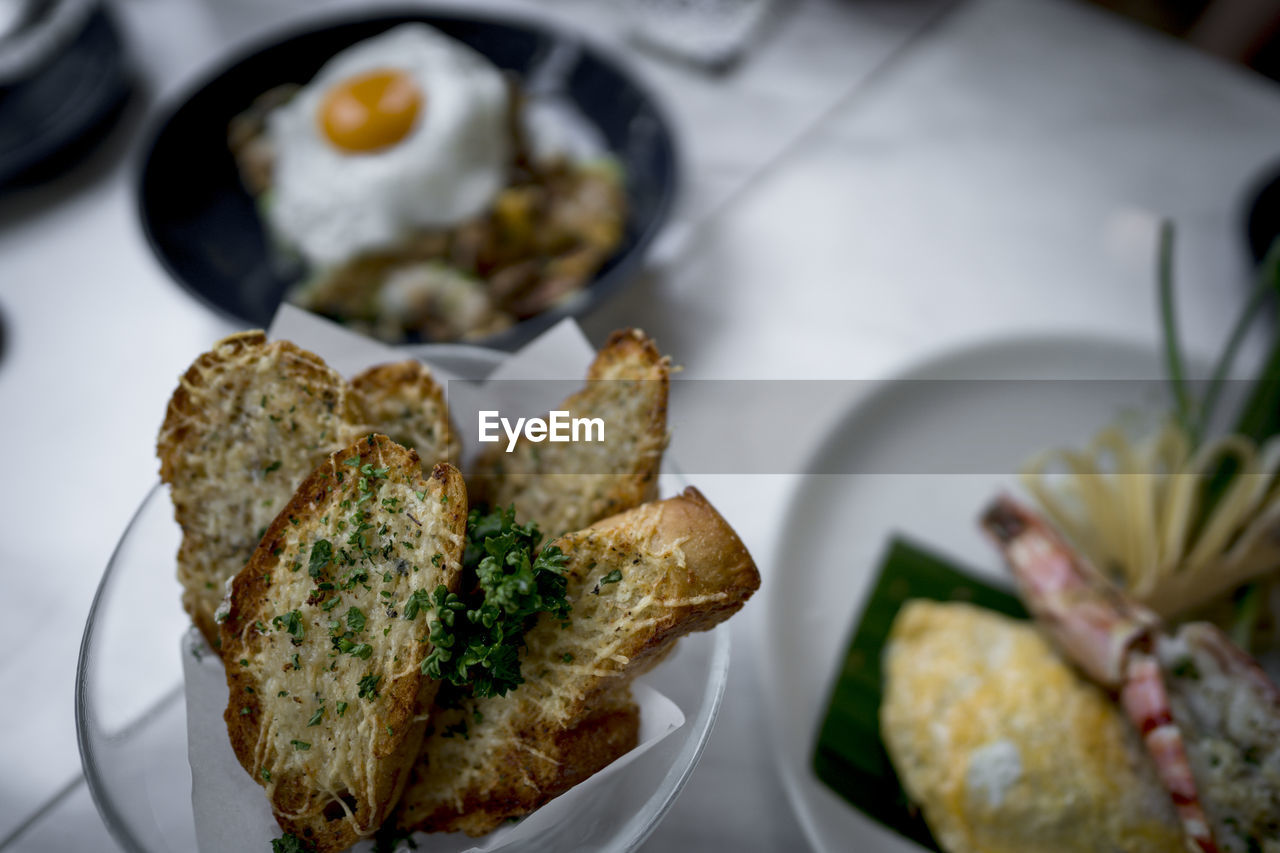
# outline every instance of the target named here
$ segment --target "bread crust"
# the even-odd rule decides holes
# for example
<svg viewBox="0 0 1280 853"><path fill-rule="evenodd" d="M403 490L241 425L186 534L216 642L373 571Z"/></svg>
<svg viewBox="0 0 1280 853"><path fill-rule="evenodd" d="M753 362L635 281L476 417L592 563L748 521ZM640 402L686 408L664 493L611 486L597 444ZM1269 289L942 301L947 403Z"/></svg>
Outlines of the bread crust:
<svg viewBox="0 0 1280 853"><path fill-rule="evenodd" d="M589 367L586 387L562 401L557 409L570 411L572 417L600 417L606 422L604 443L575 442L563 444L535 443L521 437L511 453L498 444L479 455L468 482L474 503L498 507L515 506L518 521L537 523L541 531L551 538L655 499L662 454L666 446L670 365L651 339L638 329L615 330Z"/></svg>
<svg viewBox="0 0 1280 853"><path fill-rule="evenodd" d="M740 609L761 582L755 565L739 537L699 491L691 487L677 497L640 506L554 541L566 555L567 596L573 607L568 629L545 613L527 634L523 665L526 682L506 696L474 700L438 719L435 731L426 738L396 817L400 826L426 831L464 831L475 836L493 830L506 819L526 815L562 791L550 768L575 762L571 757L592 747L577 740L596 736L580 726L601 708L611 707L618 692L670 652L679 636L713 627ZM466 720L467 741L448 736L448 720Z"/></svg>
<svg viewBox="0 0 1280 853"><path fill-rule="evenodd" d="M398 443L417 452L421 458L424 471L429 472L436 463L447 462L457 465L461 452L457 431L449 417L444 391L427 366L416 360L375 365L351 379L351 387L363 405L373 431L385 434Z"/></svg>
<svg viewBox="0 0 1280 853"><path fill-rule="evenodd" d="M427 616L405 619L404 603L417 590L433 591L438 584L457 590L467 511L466 493L460 474L451 465L438 465L424 481L417 455L381 435L372 435L329 456L304 482L270 527L246 566L234 577L221 630L229 693L225 718L233 750L251 777L266 789L279 824L323 853L343 850L377 830L398 797L420 745L436 685L419 668L429 651ZM352 624L351 610L359 611L358 629L351 638L370 646L366 654L340 653L335 633ZM349 503L368 493L375 498L355 507L368 506L366 541L353 542L357 521ZM316 570L318 543L333 557ZM377 677L371 698L363 688L365 677ZM298 636L281 618L297 614ZM342 562L349 548L359 554Z"/></svg>
<svg viewBox="0 0 1280 853"><path fill-rule="evenodd" d="M483 789L468 789L460 807L440 802L433 812L420 817L419 827L433 827L430 831L463 832L475 838L492 832L512 818L527 814L603 769L636 746L639 732L639 711L626 684L609 691L578 723L567 727L543 724L531 725L521 731L519 752L505 752L490 786ZM438 714L433 726L438 728L466 724L466 712L454 710Z"/></svg>
<svg viewBox="0 0 1280 853"><path fill-rule="evenodd" d="M240 332L221 340L189 366L169 402L157 442L161 479L170 486L176 519L184 534L176 562L178 578L183 587L183 605L212 648L218 648L219 634L213 615L223 596L225 583L245 565L267 525L301 481L327 454L353 441L365 416L344 380L318 356L287 341L268 342L263 331Z"/></svg>

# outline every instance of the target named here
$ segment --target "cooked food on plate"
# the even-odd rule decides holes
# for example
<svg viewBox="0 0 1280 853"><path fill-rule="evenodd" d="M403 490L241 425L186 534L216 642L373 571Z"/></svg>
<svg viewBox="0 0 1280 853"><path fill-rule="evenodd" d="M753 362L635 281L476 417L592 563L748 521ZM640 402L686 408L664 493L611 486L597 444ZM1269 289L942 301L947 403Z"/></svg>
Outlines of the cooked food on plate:
<svg viewBox="0 0 1280 853"><path fill-rule="evenodd" d="M549 535L580 529L603 518L656 497L660 464L667 440L667 406L670 366L651 340L633 329L615 333L597 355L588 372L588 386L560 404L570 417L602 417L610 425L604 441L587 445L534 443L522 435L511 453L500 445L480 454L469 482L477 501L495 506L514 506L519 517L536 522ZM572 470L575 477L554 476Z"/></svg>
<svg viewBox="0 0 1280 853"><path fill-rule="evenodd" d="M231 743L243 767L265 790L283 828L326 849L343 849L377 830L406 781L429 719L422 709L430 707L438 685L421 670L429 647L422 640L424 620L401 618L400 609L440 587L458 590L466 523L465 488L458 470L444 463L424 478L417 455L383 436L369 436L331 455L308 477L272 523L247 565L237 574L220 617L230 699L225 715Z"/></svg>
<svg viewBox="0 0 1280 853"><path fill-rule="evenodd" d="M351 443L360 433L364 416L344 380L318 357L285 341L268 342L264 333L256 331L229 336L192 364L171 397L157 444L161 479L168 484L183 538L177 561L185 608L210 644L217 648L219 631L213 617L223 598L225 583L247 563L263 534L302 481L329 453Z"/></svg>
<svg viewBox="0 0 1280 853"><path fill-rule="evenodd" d="M1182 834L1173 806L1143 750L1141 741L1106 694L1073 671L1032 625L972 605L915 600L899 611L884 650L885 693L880 710L882 736L906 793L921 809L939 844L952 853L1091 853L1104 850L1163 853L1182 849Z"/></svg>
<svg viewBox="0 0 1280 853"><path fill-rule="evenodd" d="M426 470L449 458L451 429L439 387L425 367L412 363L380 366L360 375L351 386L314 354L285 341L268 341L260 330L226 337L191 365L170 400L157 443L161 479L168 484L183 538L177 561L184 606L213 648L221 643L214 615L224 596L224 585L245 565L270 524L306 476L330 454L373 430L412 440ZM388 373L399 377L398 390L389 391ZM421 400L415 414L406 415L403 406ZM392 403L396 395L406 401L400 407Z"/></svg>
<svg viewBox="0 0 1280 853"><path fill-rule="evenodd" d="M263 219L283 250L296 254L309 273L290 300L390 342L416 338L443 340L485 337L563 301L584 287L621 243L626 221L626 196L619 171L609 158L573 159L565 152L541 150L526 121L527 99L521 87L476 51L424 24L406 24L338 52L308 83L270 90L231 123L228 137L245 185L257 199Z"/></svg>
<svg viewBox="0 0 1280 853"><path fill-rule="evenodd" d="M507 696L468 697L454 709L440 711L400 805L398 826L427 831L463 831L478 836L532 810L618 756L634 743L633 723L623 709L615 710L621 688L661 660L684 633L712 628L741 608L760 583L755 567L737 535L701 494L691 487L678 497L642 505L555 540L550 546L564 555L565 597L572 615L567 628L554 619L543 619L525 636L524 668L539 675ZM630 732L614 740L602 733Z"/></svg>
<svg viewBox="0 0 1280 853"><path fill-rule="evenodd" d="M1280 850L1280 692L1254 661L1213 624L1188 622L1173 632L1164 628L1157 616L1112 585L1031 512L1007 498L996 501L984 514L983 527L1003 551L1030 611L1066 656L1089 678L1113 693L1138 732L1177 810L1188 841L1204 851Z"/></svg>
<svg viewBox="0 0 1280 853"><path fill-rule="evenodd" d="M1034 625L965 604L910 601L898 611L884 649L884 689L879 711L883 741L907 795L920 806L937 843L946 851L1169 850L1241 853L1280 851L1280 692L1256 663L1213 624L1190 622L1173 628L1101 575L1042 520L1010 498L1000 498L984 513L983 528L1005 554Z"/></svg>
<svg viewBox="0 0 1280 853"><path fill-rule="evenodd" d="M518 482L490 456L477 464L475 491L443 457L457 458L458 444L443 395L427 368L411 363L376 366L347 382L306 351L255 332L230 337L195 362L175 393L157 446L183 535L178 567L187 607L222 659L231 695L224 716L234 751L253 781L265 788L283 835L279 849L337 852L376 832L459 831L478 836L531 812L622 756L637 743L640 721L630 682L662 661L682 635L713 627L736 612L759 586L759 573L736 533L696 489L655 502L657 472L665 442L669 363L645 335L632 329L613 336L590 368L588 387L561 404L579 415L605 418L615 439L603 454L595 443L560 444L549 461L516 447ZM556 538L545 542L539 523L550 525Z"/></svg>
<svg viewBox="0 0 1280 853"><path fill-rule="evenodd" d="M851 644L817 744L815 767L823 781L875 817L874 802L905 835L945 851L1082 850L1280 853L1280 689L1251 650L1274 659L1277 598L1267 592L1280 578L1279 412L1275 390L1280 373L1280 343L1247 393L1231 430L1221 433L1213 411L1241 335L1262 299L1252 300L1199 400L1187 386L1170 314L1167 266L1161 282L1175 411L1155 430L1143 432L1116 425L1102 430L1085 450L1054 451L1031 460L1023 479L1048 519L1011 497L999 497L983 513L981 525L1013 573L1017 598L904 543L896 543ZM896 780L928 824L887 797L862 796L857 785ZM1279 243L1258 292L1269 296L1280 279ZM869 706L878 707L879 729L861 726ZM864 664L882 653L882 669ZM893 768L877 759L883 745Z"/></svg>

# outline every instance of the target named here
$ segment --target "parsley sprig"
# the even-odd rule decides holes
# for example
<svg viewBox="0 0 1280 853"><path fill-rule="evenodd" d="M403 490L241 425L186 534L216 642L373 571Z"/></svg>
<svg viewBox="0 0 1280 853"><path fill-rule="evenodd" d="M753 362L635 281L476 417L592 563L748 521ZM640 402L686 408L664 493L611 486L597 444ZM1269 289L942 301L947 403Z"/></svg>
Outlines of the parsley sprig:
<svg viewBox="0 0 1280 853"><path fill-rule="evenodd" d="M278 838L272 840L271 845L272 853L314 853L314 848L304 842L296 836L290 833L288 833Z"/></svg>
<svg viewBox="0 0 1280 853"><path fill-rule="evenodd" d="M564 622L569 616L570 605L566 598L567 581L563 574L566 558L556 545L537 551L541 536L536 524L516 525L514 508L486 513L473 509L468 516L467 541L463 557L463 595L452 593L443 585L438 586L427 603L418 598L406 604L405 617L412 620L420 608L433 609L435 618L429 633L433 647L421 667L426 675L468 689L478 698L504 694L523 683L519 654L526 633L539 613L547 613Z"/></svg>

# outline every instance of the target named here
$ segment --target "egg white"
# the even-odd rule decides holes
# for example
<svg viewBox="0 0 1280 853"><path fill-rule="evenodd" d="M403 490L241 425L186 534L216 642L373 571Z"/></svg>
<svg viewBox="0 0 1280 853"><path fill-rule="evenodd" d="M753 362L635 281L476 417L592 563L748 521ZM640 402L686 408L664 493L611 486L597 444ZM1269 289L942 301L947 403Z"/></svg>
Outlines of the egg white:
<svg viewBox="0 0 1280 853"><path fill-rule="evenodd" d="M407 24L360 43L334 56L296 96L269 117L267 132L275 150L273 193L266 215L273 230L314 265L338 264L363 251L389 246L413 228L451 226L482 213L506 183L512 148L507 128L509 92L501 72L483 56L425 24ZM387 148L365 153L346 152L331 143L320 128L319 109L331 88L352 77L388 68L403 72L417 85L423 100L415 125L403 140Z"/></svg>

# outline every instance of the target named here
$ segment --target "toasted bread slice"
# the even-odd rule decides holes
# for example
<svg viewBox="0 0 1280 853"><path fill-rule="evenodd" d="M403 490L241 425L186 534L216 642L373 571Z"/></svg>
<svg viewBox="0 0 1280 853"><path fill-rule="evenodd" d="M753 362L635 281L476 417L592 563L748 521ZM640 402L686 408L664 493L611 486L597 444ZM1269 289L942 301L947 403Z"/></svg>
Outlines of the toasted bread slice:
<svg viewBox="0 0 1280 853"><path fill-rule="evenodd" d="M425 597L440 584L457 589L467 513L465 486L456 468L441 464L424 480L417 455L382 436L371 435L332 455L309 476L271 525L246 567L234 578L220 628L230 697L225 716L234 752L253 779L265 788L279 824L321 852L342 850L378 829L403 787L420 745L436 683L419 670L428 652L428 607L405 607L412 597Z"/></svg>
<svg viewBox="0 0 1280 853"><path fill-rule="evenodd" d="M639 710L626 683L600 695L581 721L571 726L535 725L515 729L485 724L473 717L474 707L433 710L427 741L449 744L447 749L434 748L434 760L455 763L462 772L478 772L489 778L485 788L468 790L462 806L403 798L396 824L402 831L415 823L418 830L464 832L475 837L489 833L511 818L525 814L580 783L635 747L639 730Z"/></svg>
<svg viewBox="0 0 1280 853"><path fill-rule="evenodd" d="M431 831L464 831L475 836L489 831L508 818L527 814L560 792L556 764L590 745L577 743L578 736L595 736L578 727L602 708L612 707L619 689L660 660L683 634L713 627L739 609L760 584L757 569L736 533L696 489L690 488L678 497L641 506L555 541L568 558L565 568L572 611L568 628L545 613L527 635L523 669L526 682L505 696L468 701L457 715L466 722L468 740L440 723L425 741L397 816L400 827Z"/></svg>
<svg viewBox="0 0 1280 853"><path fill-rule="evenodd" d="M170 400L157 443L161 479L170 485L176 519L184 532L176 564L185 607L212 647L217 648L218 632L213 616L223 597L225 582L243 568L268 526L304 479L329 453L352 442L365 415L343 379L315 355L284 341L268 342L263 331L250 331L226 337L191 365Z"/></svg>
<svg viewBox="0 0 1280 853"><path fill-rule="evenodd" d="M440 462L458 463L461 450L455 430L450 420L444 394L428 367L414 359L400 362L375 366L351 379L352 388L361 401L373 431L385 434L398 443L417 452L422 461L424 471L429 471Z"/></svg>
<svg viewBox="0 0 1280 853"><path fill-rule="evenodd" d="M591 364L586 388L564 400L558 409L570 411L572 417L603 418L605 425L603 442L533 443L522 436L511 453L501 444L481 454L468 481L474 503L498 507L515 506L516 516L522 523L534 521L549 538L581 528L655 498L658 474L667 439L667 409L670 367L651 339L636 329L615 332Z"/></svg>

